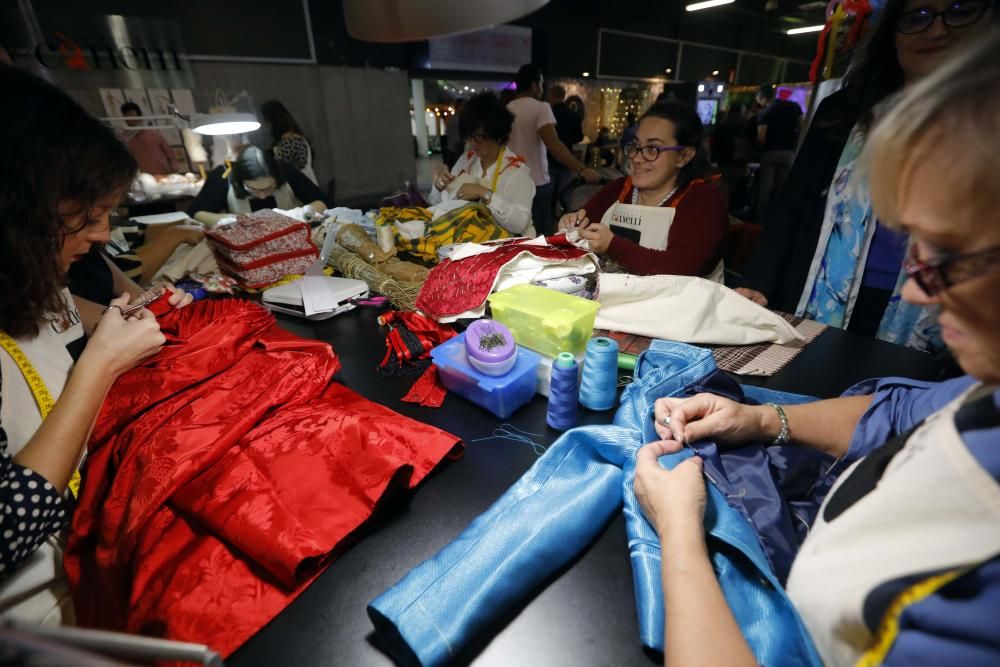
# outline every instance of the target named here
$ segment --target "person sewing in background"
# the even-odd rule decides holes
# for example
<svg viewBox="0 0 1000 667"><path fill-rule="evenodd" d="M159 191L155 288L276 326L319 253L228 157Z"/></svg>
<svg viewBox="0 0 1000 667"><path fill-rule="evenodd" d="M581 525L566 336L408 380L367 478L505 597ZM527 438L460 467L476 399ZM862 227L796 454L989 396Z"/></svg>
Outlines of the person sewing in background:
<svg viewBox="0 0 1000 667"><path fill-rule="evenodd" d="M202 189L188 209L188 214L196 220L211 226L221 219L237 214L244 214L263 209L277 209L288 210L305 204L315 212L322 212L333 205L317 186L291 164L276 160L270 152L255 146L248 146L242 150L231 165L220 165L210 172Z"/></svg>
<svg viewBox="0 0 1000 667"><path fill-rule="evenodd" d="M141 308L128 318L123 315L134 295L122 289L114 299L89 308L71 296L65 286L69 267L108 240L110 214L127 192L136 174L136 163L114 133L54 86L26 72L0 64L0 85L8 102L0 107L0 137L8 159L0 163L0 534L0 606L6 614L36 623L73 622L73 611L63 571L60 531L69 523L80 478L77 473L92 426L106 394L116 378L158 351L164 340L154 315ZM190 296L175 292L168 298L177 308L189 304Z"/></svg>
<svg viewBox="0 0 1000 667"><path fill-rule="evenodd" d="M515 118L491 91L474 96L466 102L459 117L459 128L462 138L468 142L469 150L459 158L450 171L441 168L435 175L429 198L431 204L450 201L478 201L488 207L497 224L515 235L536 236L532 222L532 203L535 193L535 185L523 158L511 150L507 144Z"/></svg>
<svg viewBox="0 0 1000 667"><path fill-rule="evenodd" d="M904 298L915 304L940 306L943 336L967 376L936 384L896 378L864 381L840 398L792 406L748 406L706 393L690 398L660 398L655 405L656 430L664 440L638 450L635 491L662 544L662 581L665 603L665 662L669 665L757 665L721 591L706 550L703 519L707 492L699 457L688 458L669 471L661 467L657 457L680 450L684 443L709 438L721 443L773 439L826 452L845 468L828 494L792 566L787 589L825 665L1000 665L996 618L1000 603L1000 304L1000 225L996 223L1000 186L1000 31L908 89L869 133L863 157L875 211L887 223L900 226L913 239L905 270ZM942 170L936 159L944 150L964 157Z"/></svg>
<svg viewBox="0 0 1000 667"><path fill-rule="evenodd" d="M906 275L901 269L906 250L906 234L881 225L872 212L866 180L855 176L857 162L870 127L885 110L887 98L933 73L948 57L960 51L985 31L996 16L998 5L987 0L888 0L855 64L845 77L844 88L823 100L817 108L782 191L775 200L737 291L759 304L880 339L925 350L941 347L933 310L905 302L899 297Z"/></svg>
<svg viewBox="0 0 1000 667"><path fill-rule="evenodd" d="M153 129L140 129L136 130L126 130L123 134L128 150L138 165L139 171L155 175L171 174L176 172L175 156L173 150L162 134L158 131ZM130 118L124 122L131 128L143 126L144 122L141 118L142 111L138 104L131 102L126 102L120 107L121 115Z"/></svg>
<svg viewBox="0 0 1000 667"><path fill-rule="evenodd" d="M723 245L729 225L726 200L715 186L702 179L706 166L702 153L702 126L696 111L687 104L668 102L652 106L640 120L635 142L624 147L625 155L632 160L632 175L609 183L586 203L583 209L563 215L558 228L564 231L576 230L595 254L608 257L628 272L640 275L668 274L704 276L721 282L723 275Z"/></svg>
<svg viewBox="0 0 1000 667"><path fill-rule="evenodd" d="M272 151L276 160L290 163L314 183L318 183L313 167L313 157L312 144L304 134L293 116L279 100L268 100L261 105L261 117L269 131L272 141Z"/></svg>

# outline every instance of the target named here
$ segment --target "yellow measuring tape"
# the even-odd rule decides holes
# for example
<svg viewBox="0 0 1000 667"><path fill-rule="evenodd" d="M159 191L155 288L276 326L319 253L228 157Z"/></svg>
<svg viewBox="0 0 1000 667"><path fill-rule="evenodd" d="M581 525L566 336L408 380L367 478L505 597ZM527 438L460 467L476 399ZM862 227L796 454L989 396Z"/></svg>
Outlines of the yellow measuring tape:
<svg viewBox="0 0 1000 667"><path fill-rule="evenodd" d="M0 331L0 345L12 358L22 374L30 389L37 405L43 422L54 407L55 402L40 375L36 370L30 360L10 336L4 332ZM82 477L77 469L71 477L68 486L74 498L78 497Z"/></svg>
<svg viewBox="0 0 1000 667"><path fill-rule="evenodd" d="M898 636L900 618L906 609L932 595L945 586L974 568L965 567L945 572L920 581L906 589L896 596L887 609L880 623L873 646L858 660L855 667L876 667L883 663Z"/></svg>

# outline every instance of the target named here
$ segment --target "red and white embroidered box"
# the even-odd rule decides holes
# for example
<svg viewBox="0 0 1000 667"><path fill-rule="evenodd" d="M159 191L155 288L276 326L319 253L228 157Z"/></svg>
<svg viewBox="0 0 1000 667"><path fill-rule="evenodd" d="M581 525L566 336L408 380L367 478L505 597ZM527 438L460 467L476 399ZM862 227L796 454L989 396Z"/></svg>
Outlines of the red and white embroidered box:
<svg viewBox="0 0 1000 667"><path fill-rule="evenodd" d="M221 270L236 279L243 287L255 289L270 285L289 274L301 274L319 258L319 252L312 242L308 225L268 209L253 213L238 215L235 223L205 232L211 243Z"/></svg>

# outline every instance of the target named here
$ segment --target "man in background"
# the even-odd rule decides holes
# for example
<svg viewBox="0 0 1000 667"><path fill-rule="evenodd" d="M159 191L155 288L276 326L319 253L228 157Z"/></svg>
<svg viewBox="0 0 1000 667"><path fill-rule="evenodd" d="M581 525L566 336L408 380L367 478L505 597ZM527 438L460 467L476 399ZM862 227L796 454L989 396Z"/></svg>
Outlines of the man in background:
<svg viewBox="0 0 1000 667"><path fill-rule="evenodd" d="M585 166L558 137L556 130L556 118L549 104L540 100L544 89L541 71L534 65L526 64L519 69L516 80L517 86L517 97L506 106L515 116L513 129L508 144L511 149L523 157L530 168L532 177L536 185L536 192L532 207L533 224L540 235L550 234L555 230L552 221L552 205L554 189L549 176L546 150L561 164L588 183L597 183L600 178L598 172Z"/></svg>
<svg viewBox="0 0 1000 667"><path fill-rule="evenodd" d="M760 86L757 96L757 102L765 108L757 115L757 143L761 150L758 197L756 207L756 222L761 223L766 222L766 215L772 199L781 189L795 156L802 119L802 111L796 102L776 98L774 86Z"/></svg>
<svg viewBox="0 0 1000 667"><path fill-rule="evenodd" d="M567 147L571 147L583 140L582 118L565 103L566 92L564 87L560 85L551 85L548 90L547 100L552 109L556 122L556 133L560 141ZM553 215L559 198L573 179L573 173L552 156L549 152L547 158L550 180L553 186Z"/></svg>
<svg viewBox="0 0 1000 667"><path fill-rule="evenodd" d="M173 150L160 132L152 129L140 129L136 131L125 131L125 141L127 148L138 164L139 171L156 175L161 175L175 173L176 169ZM121 115L129 118L125 123L131 127L138 127L143 125L141 108L135 102L127 102L121 105Z"/></svg>

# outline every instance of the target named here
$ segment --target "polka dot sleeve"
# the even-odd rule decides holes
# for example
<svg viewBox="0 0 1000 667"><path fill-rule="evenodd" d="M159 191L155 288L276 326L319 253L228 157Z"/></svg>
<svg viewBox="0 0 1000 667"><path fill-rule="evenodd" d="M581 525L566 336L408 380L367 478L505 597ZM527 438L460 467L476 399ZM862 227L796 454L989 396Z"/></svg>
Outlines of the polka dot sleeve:
<svg viewBox="0 0 1000 667"><path fill-rule="evenodd" d="M42 476L28 468L14 464L7 451L7 436L0 426L0 534L2 538L0 549L0 580L10 576L49 536L58 532L69 520L69 508L63 498Z"/></svg>

